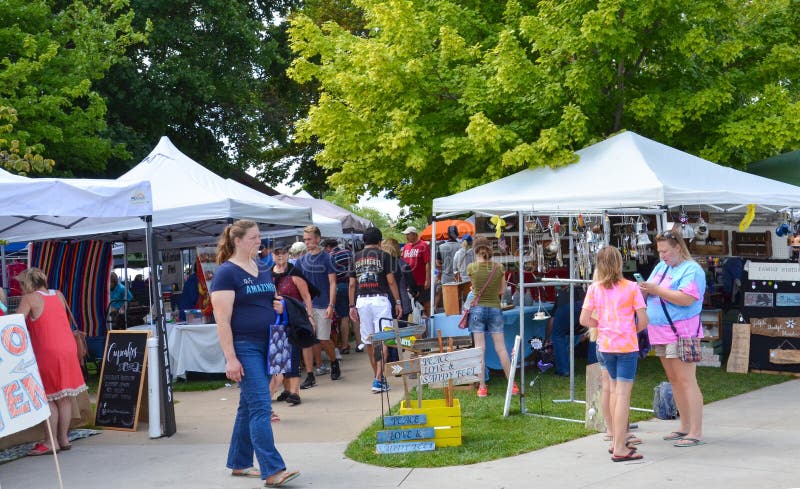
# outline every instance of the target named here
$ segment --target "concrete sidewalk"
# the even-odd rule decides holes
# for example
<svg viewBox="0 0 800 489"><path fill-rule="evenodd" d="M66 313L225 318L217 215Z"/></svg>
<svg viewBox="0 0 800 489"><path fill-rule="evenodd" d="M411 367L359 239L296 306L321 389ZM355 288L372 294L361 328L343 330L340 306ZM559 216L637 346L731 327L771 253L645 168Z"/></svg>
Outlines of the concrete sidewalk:
<svg viewBox="0 0 800 489"><path fill-rule="evenodd" d="M723 487L727 489L748 488L800 488L800 424L797 413L800 402L800 380L795 380L705 406L705 446L677 449L660 437L675 428L677 423L657 420L638 423L643 461L612 464L601 435L591 436L515 457L472 465L434 469L390 469L364 465L343 457L346 445L380 413L380 397L371 393L369 367L365 355L351 354L342 361L343 379L334 383L327 377L318 379L318 386L301 392L303 403L295 408L283 403L275 404L282 421L273 423L276 440L289 469L301 470L302 476L286 487L343 488L416 488L433 487L437 489L558 487L563 488L626 488ZM75 442L71 451L58 454L65 488L98 489L158 488L229 489L263 487L256 479L232 478L224 465L239 391L232 387L215 391L176 394L177 434L169 438L149 440L146 422L134 433L111 431ZM28 457L0 466L0 489L50 489L58 487L53 457ZM402 385L394 378L391 399L395 403L401 397Z"/></svg>

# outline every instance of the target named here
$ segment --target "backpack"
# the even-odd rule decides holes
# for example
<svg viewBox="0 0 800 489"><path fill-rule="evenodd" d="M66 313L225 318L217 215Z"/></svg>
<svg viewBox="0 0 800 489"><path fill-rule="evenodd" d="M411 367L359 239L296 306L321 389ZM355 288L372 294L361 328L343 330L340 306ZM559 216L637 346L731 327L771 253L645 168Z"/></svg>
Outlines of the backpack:
<svg viewBox="0 0 800 489"><path fill-rule="evenodd" d="M654 387L654 393L653 408L655 417L665 420L676 419L678 416L678 411L674 401L672 387L669 382L662 382Z"/></svg>

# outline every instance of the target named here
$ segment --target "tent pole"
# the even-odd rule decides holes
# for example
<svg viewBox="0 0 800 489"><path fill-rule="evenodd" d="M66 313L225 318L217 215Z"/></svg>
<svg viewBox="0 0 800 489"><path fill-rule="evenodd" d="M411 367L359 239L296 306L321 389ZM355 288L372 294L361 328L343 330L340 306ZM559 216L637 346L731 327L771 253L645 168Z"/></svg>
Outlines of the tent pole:
<svg viewBox="0 0 800 489"><path fill-rule="evenodd" d="M525 317L524 312L525 294L527 293L525 288L524 265L525 255L524 257L523 228L524 223L522 210L517 213L518 223L518 278L519 280L518 291L520 299L519 308L519 328L520 342L517 346L520 350L517 356L520 366L520 393L519 397L520 407L520 412L525 414L525 373L524 369L526 363L523 354L525 350L521 345L526 341L524 329L524 323ZM511 365L511 375L516 370L516 365ZM500 292L504 297L505 290Z"/></svg>
<svg viewBox="0 0 800 489"><path fill-rule="evenodd" d="M146 224L146 238L148 262L150 269L150 291L151 309L155 309L151 313L160 352L162 357L159 362L161 382L161 418L163 426L162 431L163 436L172 436L176 431L172 385L166 329L161 291L160 266L158 256L158 248L153 235L152 215L144 217Z"/></svg>
<svg viewBox="0 0 800 489"><path fill-rule="evenodd" d="M126 329L128 326L128 311L130 304L127 298L127 293L130 293L130 284L128 274L128 248L127 237L124 236L123 245L123 265L124 269L123 273L125 286L127 292L124 297L125 302L124 315ZM113 256L112 259L113 262Z"/></svg>
<svg viewBox="0 0 800 489"><path fill-rule="evenodd" d="M2 283L2 288L6 289L6 291L10 290L7 277L6 247L5 241L0 241L0 263L1 261L0 270L0 280Z"/></svg>
<svg viewBox="0 0 800 489"><path fill-rule="evenodd" d="M434 217L432 221L432 229L431 250L430 263L431 267L430 286L429 320L433 319L435 312L435 301L436 279L437 275L436 262L436 217Z"/></svg>

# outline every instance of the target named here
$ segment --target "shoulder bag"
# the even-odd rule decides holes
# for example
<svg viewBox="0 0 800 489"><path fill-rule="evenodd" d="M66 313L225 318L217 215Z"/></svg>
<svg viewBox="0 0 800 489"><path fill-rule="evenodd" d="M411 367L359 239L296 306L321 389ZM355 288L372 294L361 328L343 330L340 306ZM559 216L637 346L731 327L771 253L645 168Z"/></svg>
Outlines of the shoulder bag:
<svg viewBox="0 0 800 489"><path fill-rule="evenodd" d="M665 301L659 295L659 299L665 316L669 323L672 330L677 337L677 346L679 358L684 362L691 363L695 363L700 362L702 357L701 352L699 335L702 324L700 316L698 316L698 328L694 337L680 337L668 312ZM662 275L661 282L666 274L666 270Z"/></svg>
<svg viewBox="0 0 800 489"><path fill-rule="evenodd" d="M474 297L469 307L465 308L459 321L458 326L461 329L466 329L469 323L469 319L470 309L476 305L479 301L484 292L489 284L492 280L498 267L494 262L492 269L484 285L478 293Z"/></svg>

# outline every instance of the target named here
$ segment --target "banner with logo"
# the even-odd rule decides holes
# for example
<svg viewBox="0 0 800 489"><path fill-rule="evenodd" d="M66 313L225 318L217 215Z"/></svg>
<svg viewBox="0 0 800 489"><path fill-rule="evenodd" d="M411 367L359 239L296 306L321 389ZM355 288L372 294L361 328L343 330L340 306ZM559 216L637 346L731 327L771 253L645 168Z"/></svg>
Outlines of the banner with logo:
<svg viewBox="0 0 800 489"><path fill-rule="evenodd" d="M49 407L23 315L15 314L7 316L0 316L0 380L0 438L10 435L36 425L50 417Z"/></svg>

